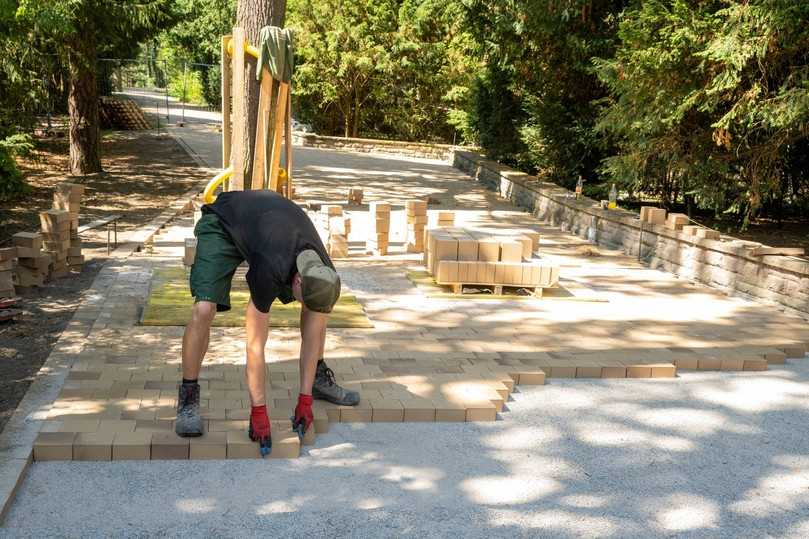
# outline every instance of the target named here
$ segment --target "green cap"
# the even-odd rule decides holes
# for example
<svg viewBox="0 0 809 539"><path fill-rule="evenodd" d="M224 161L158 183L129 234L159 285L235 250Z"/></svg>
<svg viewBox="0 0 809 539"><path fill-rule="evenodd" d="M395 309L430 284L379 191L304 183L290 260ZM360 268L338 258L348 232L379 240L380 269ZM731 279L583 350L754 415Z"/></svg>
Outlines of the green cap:
<svg viewBox="0 0 809 539"><path fill-rule="evenodd" d="M311 249L303 250L297 257L296 262L302 282L302 299L307 308L316 312L327 313L331 312L340 295L341 284L340 279L335 270L323 263L317 252Z"/></svg>

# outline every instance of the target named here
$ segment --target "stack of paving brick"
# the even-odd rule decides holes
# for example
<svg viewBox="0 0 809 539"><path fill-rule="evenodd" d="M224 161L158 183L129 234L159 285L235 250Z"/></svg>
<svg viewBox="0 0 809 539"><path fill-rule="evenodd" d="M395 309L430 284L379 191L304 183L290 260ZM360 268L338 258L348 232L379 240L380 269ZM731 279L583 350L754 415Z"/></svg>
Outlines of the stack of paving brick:
<svg viewBox="0 0 809 539"><path fill-rule="evenodd" d="M17 252L18 264L15 270L15 277L19 286L27 287L36 286L42 286L49 275L51 261L51 257L46 253L42 252L43 241L42 234L38 233L20 232L11 237Z"/></svg>
<svg viewBox="0 0 809 539"><path fill-rule="evenodd" d="M331 258L344 258L348 257L348 239L347 220L342 216L334 216L329 218L328 237L328 253Z"/></svg>
<svg viewBox="0 0 809 539"><path fill-rule="evenodd" d="M350 188L348 194L347 201L348 205L361 205L363 200L363 196L364 194L362 188Z"/></svg>
<svg viewBox="0 0 809 539"><path fill-rule="evenodd" d="M68 258L71 246L71 231L70 212L63 210L48 210L39 214L41 224L44 252L51 257L51 266L50 277L57 278L65 276L68 272Z"/></svg>
<svg viewBox="0 0 809 539"><path fill-rule="evenodd" d="M197 245L197 237L191 238L186 238L184 244L184 253L183 262L185 266L192 266L194 262L196 253Z"/></svg>
<svg viewBox="0 0 809 539"><path fill-rule="evenodd" d="M671 230L681 232L684 234L706 239L720 240L722 234L718 231L697 225L688 225L690 220L686 214L676 213L667 214L666 209L646 206L642 206L640 214L640 220L645 223L656 225L661 225Z"/></svg>
<svg viewBox="0 0 809 539"><path fill-rule="evenodd" d="M535 288L549 288L558 285L559 266L532 261L532 255L537 246L539 239L539 233L527 231L515 231L512 235L494 236L460 228L437 228L427 230L425 264L439 284L472 284L492 286L513 286Z"/></svg>
<svg viewBox="0 0 809 539"><path fill-rule="evenodd" d="M78 184L66 183L61 183L56 186L54 193L54 200L53 209L67 211L70 219L70 246L68 252L67 262L70 269L80 271L84 262L84 258L81 251L82 245L78 233L78 216L81 202L84 190L84 186Z"/></svg>
<svg viewBox="0 0 809 539"><path fill-rule="evenodd" d="M427 201L412 200L406 202L407 220L407 251L413 253L420 253L424 251L425 229L428 221L427 212Z"/></svg>
<svg viewBox="0 0 809 539"><path fill-rule="evenodd" d="M380 255L387 255L389 244L391 209L390 204L383 202L373 202L369 204L369 225L368 236L366 244L366 251Z"/></svg>
<svg viewBox="0 0 809 539"><path fill-rule="evenodd" d="M10 298L15 296L14 279L13 275L15 256L16 258L16 249L12 247L0 249L0 299L5 298Z"/></svg>

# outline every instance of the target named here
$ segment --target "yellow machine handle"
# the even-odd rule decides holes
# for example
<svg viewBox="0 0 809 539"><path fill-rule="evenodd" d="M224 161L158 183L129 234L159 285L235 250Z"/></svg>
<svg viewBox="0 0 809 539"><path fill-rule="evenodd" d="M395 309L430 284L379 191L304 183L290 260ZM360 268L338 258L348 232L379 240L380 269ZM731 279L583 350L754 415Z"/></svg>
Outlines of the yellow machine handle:
<svg viewBox="0 0 809 539"><path fill-rule="evenodd" d="M221 184L232 176L232 167L229 167L216 175L206 186L203 193L203 201L207 204L213 203L215 199L214 192Z"/></svg>
<svg viewBox="0 0 809 539"><path fill-rule="evenodd" d="M259 58L259 50L245 41L245 52L250 55L257 59ZM233 56L234 43L232 38L229 38L227 46L227 51L229 55Z"/></svg>

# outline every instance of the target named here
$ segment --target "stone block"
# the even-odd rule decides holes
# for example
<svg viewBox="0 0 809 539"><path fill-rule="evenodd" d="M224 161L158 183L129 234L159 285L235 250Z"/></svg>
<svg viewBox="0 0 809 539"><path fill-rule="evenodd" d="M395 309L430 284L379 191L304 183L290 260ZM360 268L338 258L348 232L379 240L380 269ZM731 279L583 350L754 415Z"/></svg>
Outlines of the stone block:
<svg viewBox="0 0 809 539"><path fill-rule="evenodd" d="M76 436L75 432L40 432L33 444L33 456L35 461L62 460L72 460L73 456L73 443Z"/></svg>

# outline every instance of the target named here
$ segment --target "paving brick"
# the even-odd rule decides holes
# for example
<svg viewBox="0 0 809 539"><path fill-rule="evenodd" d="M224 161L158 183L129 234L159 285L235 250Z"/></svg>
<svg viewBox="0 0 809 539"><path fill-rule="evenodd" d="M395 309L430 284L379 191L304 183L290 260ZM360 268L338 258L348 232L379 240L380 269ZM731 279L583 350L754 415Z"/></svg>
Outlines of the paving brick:
<svg viewBox="0 0 809 539"><path fill-rule="evenodd" d="M100 420L98 419L71 419L63 421L61 428L61 432L70 432L79 433L94 432L98 431Z"/></svg>
<svg viewBox="0 0 809 539"><path fill-rule="evenodd" d="M557 366L551 366L550 377L555 378L576 378L576 366L563 366L559 365Z"/></svg>
<svg viewBox="0 0 809 539"><path fill-rule="evenodd" d="M112 459L112 446L115 434L114 432L95 432L91 433L78 433L73 443L73 460L90 461L108 461Z"/></svg>
<svg viewBox="0 0 809 539"><path fill-rule="evenodd" d="M435 422L465 422L467 413L466 407L462 404L440 399L433 399L433 404L435 407Z"/></svg>
<svg viewBox="0 0 809 539"><path fill-rule="evenodd" d="M226 432L214 432L208 431L202 436L189 439L189 458L196 460L223 459L227 459L227 437Z"/></svg>
<svg viewBox="0 0 809 539"><path fill-rule="evenodd" d="M519 375L518 383L521 385L544 385L546 378L546 373L540 369L536 371L521 371L518 373Z"/></svg>
<svg viewBox="0 0 809 539"><path fill-rule="evenodd" d="M402 399L401 402L404 409L404 422L435 422L436 412L435 406L431 401L424 399Z"/></svg>
<svg viewBox="0 0 809 539"><path fill-rule="evenodd" d="M467 403L466 416L466 421L470 422L485 421L496 421L497 409L493 404L485 402L477 402L475 403Z"/></svg>
<svg viewBox="0 0 809 539"><path fill-rule="evenodd" d="M72 460L73 454L73 443L76 436L75 432L40 432L33 444L33 458L37 461L62 460Z"/></svg>
<svg viewBox="0 0 809 539"><path fill-rule="evenodd" d="M233 459L262 458L258 443L251 440L246 431L229 431L226 433L227 447L227 459Z"/></svg>
<svg viewBox="0 0 809 539"><path fill-rule="evenodd" d="M270 458L297 458L300 454L300 440L297 434L290 429L272 429L272 450L270 454Z"/></svg>
<svg viewBox="0 0 809 539"><path fill-rule="evenodd" d="M149 460L151 457L151 448L152 432L136 432L116 433L113 440L112 455L113 460Z"/></svg>
<svg viewBox="0 0 809 539"><path fill-rule="evenodd" d="M743 370L748 371L764 371L768 369L768 365L766 360L762 358L761 360L753 359L748 359L744 360L744 365Z"/></svg>
<svg viewBox="0 0 809 539"><path fill-rule="evenodd" d="M181 437L174 432L157 432L152 434L151 447L151 458L155 460L184 460L189 458L189 450L190 442L189 438Z"/></svg>
<svg viewBox="0 0 809 539"><path fill-rule="evenodd" d="M676 377L677 366L671 364L654 364L650 365L651 369L651 378L672 378Z"/></svg>
<svg viewBox="0 0 809 539"><path fill-rule="evenodd" d="M729 358L721 358L720 369L723 371L740 371L744 369L744 359L738 358L739 359Z"/></svg>
<svg viewBox="0 0 809 539"><path fill-rule="evenodd" d="M363 399L355 406L340 406L340 418L341 422L348 423L357 422L368 423L372 422L372 408L368 401Z"/></svg>
<svg viewBox="0 0 809 539"><path fill-rule="evenodd" d="M721 370L721 358L706 358L700 357L698 360L698 370Z"/></svg>
<svg viewBox="0 0 809 539"><path fill-rule="evenodd" d="M136 428L137 422L136 420L118 420L104 419L99 422L98 431L103 432L115 433L120 432L134 432Z"/></svg>
<svg viewBox="0 0 809 539"><path fill-rule="evenodd" d="M368 401L372 411L372 422L402 422L404 419L404 407L400 401L393 399L377 399Z"/></svg>
<svg viewBox="0 0 809 539"><path fill-rule="evenodd" d="M626 378L651 378L651 367L646 366L642 365L627 365L626 370Z"/></svg>
<svg viewBox="0 0 809 539"><path fill-rule="evenodd" d="M695 355L694 357L677 357L674 361L677 369L694 370L698 370L698 359Z"/></svg>
<svg viewBox="0 0 809 539"><path fill-rule="evenodd" d="M585 366L583 367L576 367L576 378L601 378L601 373L602 367L594 366Z"/></svg>

